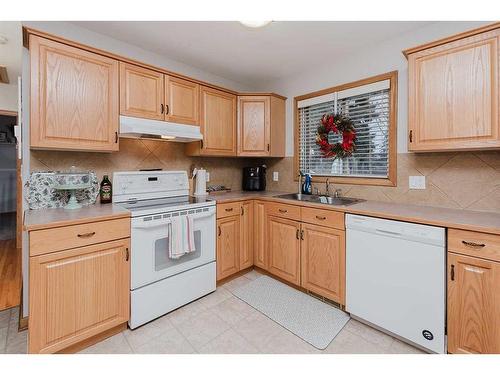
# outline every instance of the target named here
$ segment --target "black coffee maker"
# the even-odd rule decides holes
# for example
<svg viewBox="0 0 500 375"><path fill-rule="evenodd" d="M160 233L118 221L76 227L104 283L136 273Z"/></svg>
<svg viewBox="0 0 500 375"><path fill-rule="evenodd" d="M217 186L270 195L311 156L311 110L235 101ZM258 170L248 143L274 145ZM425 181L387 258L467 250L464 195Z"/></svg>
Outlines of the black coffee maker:
<svg viewBox="0 0 500 375"><path fill-rule="evenodd" d="M266 167L267 166L263 165L258 167L247 167L243 168L243 177L242 190L247 191L264 191L266 187Z"/></svg>

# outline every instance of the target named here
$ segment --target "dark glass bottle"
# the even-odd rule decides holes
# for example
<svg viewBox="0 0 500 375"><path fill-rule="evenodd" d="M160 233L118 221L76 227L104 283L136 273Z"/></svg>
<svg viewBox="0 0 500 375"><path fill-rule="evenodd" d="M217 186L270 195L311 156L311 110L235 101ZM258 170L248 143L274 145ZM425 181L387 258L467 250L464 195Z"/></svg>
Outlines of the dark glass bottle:
<svg viewBox="0 0 500 375"><path fill-rule="evenodd" d="M108 177L108 175L104 175L103 179L100 185L100 200L101 204L110 203L112 202L112 185Z"/></svg>

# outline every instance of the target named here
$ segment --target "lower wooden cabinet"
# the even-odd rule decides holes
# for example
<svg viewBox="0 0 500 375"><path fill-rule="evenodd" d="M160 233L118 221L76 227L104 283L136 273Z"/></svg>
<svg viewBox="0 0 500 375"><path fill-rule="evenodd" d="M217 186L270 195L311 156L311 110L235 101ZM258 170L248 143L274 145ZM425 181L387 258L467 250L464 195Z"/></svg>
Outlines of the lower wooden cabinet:
<svg viewBox="0 0 500 375"><path fill-rule="evenodd" d="M301 286L309 290L332 300L342 305L345 305L345 232L340 230L315 225L302 223L301 266Z"/></svg>
<svg viewBox="0 0 500 375"><path fill-rule="evenodd" d="M269 269L268 268L267 243L266 242L266 204L261 201L255 201L254 204L254 265L265 270Z"/></svg>
<svg viewBox="0 0 500 375"><path fill-rule="evenodd" d="M300 223L293 220L270 216L267 221L268 236L267 240L269 255L268 271L273 274L293 284L300 285Z"/></svg>
<svg viewBox="0 0 500 375"><path fill-rule="evenodd" d="M30 278L29 353L54 353L71 346L129 320L130 267L129 256L129 238L37 256L30 257Z"/></svg>
<svg viewBox="0 0 500 375"><path fill-rule="evenodd" d="M254 262L254 253L253 255L254 247L253 243L254 239L253 230L254 221L253 217L254 213L254 201L246 201L241 203L240 213L241 211L240 222L240 269L244 269L253 266Z"/></svg>
<svg viewBox="0 0 500 375"><path fill-rule="evenodd" d="M448 253L448 353L500 353L500 262L476 258L452 253Z"/></svg>
<svg viewBox="0 0 500 375"><path fill-rule="evenodd" d="M220 280L232 275L240 270L240 216L238 215L223 218L217 220L217 280Z"/></svg>

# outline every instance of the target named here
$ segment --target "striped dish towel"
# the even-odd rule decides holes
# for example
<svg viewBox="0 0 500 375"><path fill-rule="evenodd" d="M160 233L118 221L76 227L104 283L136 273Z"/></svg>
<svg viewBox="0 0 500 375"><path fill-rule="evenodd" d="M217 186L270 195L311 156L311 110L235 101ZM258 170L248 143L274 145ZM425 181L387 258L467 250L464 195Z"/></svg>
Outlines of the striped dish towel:
<svg viewBox="0 0 500 375"><path fill-rule="evenodd" d="M194 221L192 217L188 215L175 217L171 217L171 222L169 226L169 259L178 259L186 254L196 251L194 240Z"/></svg>

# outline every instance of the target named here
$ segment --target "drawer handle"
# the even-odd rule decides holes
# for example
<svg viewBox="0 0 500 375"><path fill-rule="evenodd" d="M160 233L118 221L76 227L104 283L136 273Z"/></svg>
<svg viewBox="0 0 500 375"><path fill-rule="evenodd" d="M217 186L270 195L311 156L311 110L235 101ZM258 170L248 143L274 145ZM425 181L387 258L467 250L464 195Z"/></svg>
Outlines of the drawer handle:
<svg viewBox="0 0 500 375"><path fill-rule="evenodd" d="M129 259L129 249L127 248L125 249L126 253L126 260L128 263Z"/></svg>
<svg viewBox="0 0 500 375"><path fill-rule="evenodd" d="M285 209L279 209L279 212L283 213L287 213L289 211Z"/></svg>
<svg viewBox="0 0 500 375"><path fill-rule="evenodd" d="M472 242L470 242L462 240L462 243L467 246L474 247L481 247L479 248L485 247L485 244L478 243Z"/></svg>
<svg viewBox="0 0 500 375"><path fill-rule="evenodd" d="M326 217L324 216L320 216L316 215L316 219L321 220L326 220Z"/></svg>
<svg viewBox="0 0 500 375"><path fill-rule="evenodd" d="M226 213L227 212L229 212L233 211L233 208L225 208Z"/></svg>
<svg viewBox="0 0 500 375"><path fill-rule="evenodd" d="M95 232L89 232L87 233L82 234L78 234L76 235L80 238L89 238L95 235L97 233Z"/></svg>
<svg viewBox="0 0 500 375"><path fill-rule="evenodd" d="M296 231L296 238L297 240L300 239L299 232L300 234L300 230L298 228Z"/></svg>

